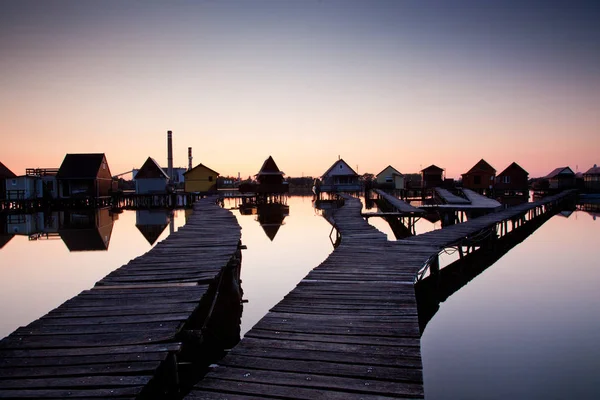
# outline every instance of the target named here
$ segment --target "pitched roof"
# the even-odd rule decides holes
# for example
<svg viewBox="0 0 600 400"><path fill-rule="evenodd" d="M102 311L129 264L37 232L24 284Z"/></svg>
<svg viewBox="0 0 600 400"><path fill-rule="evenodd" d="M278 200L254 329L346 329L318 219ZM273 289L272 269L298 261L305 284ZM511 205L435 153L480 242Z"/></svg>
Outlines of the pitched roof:
<svg viewBox="0 0 600 400"><path fill-rule="evenodd" d="M492 166L483 159L482 159L472 167L466 174L469 174L474 173L480 171L489 171L495 173L496 171Z"/></svg>
<svg viewBox="0 0 600 400"><path fill-rule="evenodd" d="M109 245L110 235L112 231L112 224L110 227L110 231L107 237L107 241L104 240L103 237L98 228L74 229L64 229L59 230L60 236L70 252L81 251L90 251L107 250Z"/></svg>
<svg viewBox="0 0 600 400"><path fill-rule="evenodd" d="M0 178L14 178L17 176L1 162L0 163Z"/></svg>
<svg viewBox="0 0 600 400"><path fill-rule="evenodd" d="M389 168L393 169L392 170L392 174L399 175L399 176L403 176L404 175L390 165L389 165L383 169L380 173L376 174L377 178L380 175Z"/></svg>
<svg viewBox="0 0 600 400"><path fill-rule="evenodd" d="M105 157L104 153L92 153L88 154L67 154L62 163L56 176L59 179L87 179L85 178L93 179L97 177L100 168Z"/></svg>
<svg viewBox="0 0 600 400"><path fill-rule="evenodd" d="M191 169L183 173L183 175L185 175L197 169L202 168L206 169L212 172L216 175L219 175L219 173L201 163Z"/></svg>
<svg viewBox="0 0 600 400"><path fill-rule="evenodd" d="M258 206L257 212L258 214L257 219L268 238L273 241L286 216L289 215L289 207L278 203L271 203Z"/></svg>
<svg viewBox="0 0 600 400"><path fill-rule="evenodd" d="M166 223L164 224L142 225L135 224L137 228L148 242L152 246L160 236L165 229L168 224Z"/></svg>
<svg viewBox="0 0 600 400"><path fill-rule="evenodd" d="M332 165L322 176L327 176L334 168L334 167L340 163L344 163L351 172L356 176L358 176L358 174L351 168L349 164L344 161L344 160L340 158L335 162Z"/></svg>
<svg viewBox="0 0 600 400"><path fill-rule="evenodd" d="M420 171L421 172L432 172L436 171L443 172L444 170L444 169L432 164L428 167Z"/></svg>
<svg viewBox="0 0 600 400"><path fill-rule="evenodd" d="M544 178L549 179L550 179L555 177L562 173L562 172L567 169L571 172L570 173L574 175L574 173L568 166L566 167L560 167L555 169L551 172Z"/></svg>
<svg viewBox="0 0 600 400"><path fill-rule="evenodd" d="M272 157L273 156L269 156L264 162L262 166L257 175L257 176L264 175L284 175L284 172L280 170L279 169Z"/></svg>
<svg viewBox="0 0 600 400"><path fill-rule="evenodd" d="M529 175L527 171L525 170L519 165L515 162L513 162L500 173L496 176L502 176L508 173L509 170L514 169L519 170L523 172L528 175Z"/></svg>
<svg viewBox="0 0 600 400"><path fill-rule="evenodd" d="M149 157L148 158L136 174L135 179L145 179L160 178L169 179L169 177L153 158Z"/></svg>
<svg viewBox="0 0 600 400"><path fill-rule="evenodd" d="M594 166L584 173L584 175L600 175L600 167L598 167L595 163Z"/></svg>

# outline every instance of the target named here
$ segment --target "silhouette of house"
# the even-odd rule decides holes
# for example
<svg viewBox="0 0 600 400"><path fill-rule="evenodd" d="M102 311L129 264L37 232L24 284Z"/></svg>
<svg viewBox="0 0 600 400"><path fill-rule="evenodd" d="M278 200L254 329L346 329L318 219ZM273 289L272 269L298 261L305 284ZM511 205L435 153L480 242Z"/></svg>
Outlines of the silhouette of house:
<svg viewBox="0 0 600 400"><path fill-rule="evenodd" d="M549 189L560 190L574 188L575 186L575 174L572 169L568 167L560 167L555 169L544 178L547 179L549 184Z"/></svg>
<svg viewBox="0 0 600 400"><path fill-rule="evenodd" d="M76 197L90 197L95 198L109 196L112 189L112 176L105 156L102 152L92 154L67 154L60 167L56 176L59 188L59 197L63 198Z"/></svg>
<svg viewBox="0 0 600 400"><path fill-rule="evenodd" d="M489 194L494 187L496 175L496 170L482 158L478 163L473 166L470 170L462 175L462 185L463 187L474 191L481 194Z"/></svg>
<svg viewBox="0 0 600 400"><path fill-rule="evenodd" d="M384 187L394 189L405 189L405 184L404 175L390 165L376 175L376 181L379 187Z"/></svg>
<svg viewBox="0 0 600 400"><path fill-rule="evenodd" d="M264 162L260 170L256 175L256 179L258 183L256 190L257 193L287 193L289 190L289 186L284 180L284 172L279 169L271 155Z"/></svg>
<svg viewBox="0 0 600 400"><path fill-rule="evenodd" d="M503 196L520 195L528 197L528 172L515 162L513 162L504 170L496 176L495 188L496 194Z"/></svg>
<svg viewBox="0 0 600 400"><path fill-rule="evenodd" d="M439 187L443 186L444 180L444 169L441 168L435 165L430 165L430 166L420 171L422 178L421 180L422 184L422 188L425 189Z"/></svg>
<svg viewBox="0 0 600 400"><path fill-rule="evenodd" d="M344 160L340 158L321 176L320 192L331 192L342 191L355 192L360 191L362 187L359 181L359 176Z"/></svg>
<svg viewBox="0 0 600 400"><path fill-rule="evenodd" d="M583 174L584 182L584 186L586 190L596 192L600 191L600 168L595 163L594 166L587 171Z"/></svg>
<svg viewBox="0 0 600 400"><path fill-rule="evenodd" d="M153 245L168 225L171 219L171 215L169 211L163 210L136 210L136 227L142 234L149 244Z"/></svg>
<svg viewBox="0 0 600 400"><path fill-rule="evenodd" d="M169 177L153 158L149 157L138 171L134 178L135 182L135 189L137 194L166 193L169 181Z"/></svg>
<svg viewBox="0 0 600 400"><path fill-rule="evenodd" d="M260 224L268 238L273 241L279 229L284 223L285 217L289 215L289 207L290 206L278 203L266 203L257 205L257 220Z"/></svg>
<svg viewBox="0 0 600 400"><path fill-rule="evenodd" d="M67 247L71 252L80 251L103 251L108 249L112 232L114 221L112 216L107 208L81 211L65 211L62 215L58 232L61 238Z"/></svg>
<svg viewBox="0 0 600 400"><path fill-rule="evenodd" d="M12 183L11 179L18 177L0 161L0 199L6 199L6 192L8 188Z"/></svg>
<svg viewBox="0 0 600 400"><path fill-rule="evenodd" d="M196 192L205 192L214 191L218 188L216 184L219 173L200 163L200 164L184 173L184 190L189 193Z"/></svg>

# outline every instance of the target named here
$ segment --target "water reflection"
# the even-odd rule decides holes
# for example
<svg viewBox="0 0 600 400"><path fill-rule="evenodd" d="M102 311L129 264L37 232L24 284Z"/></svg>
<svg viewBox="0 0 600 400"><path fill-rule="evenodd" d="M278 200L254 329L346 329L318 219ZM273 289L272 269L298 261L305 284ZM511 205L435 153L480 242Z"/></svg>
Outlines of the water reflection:
<svg viewBox="0 0 600 400"><path fill-rule="evenodd" d="M136 212L127 210L117 214L104 209L96 211L62 211L16 215L0 215L0 338L20 327L26 325L80 292L90 288L98 281L117 268L147 251L152 247L136 226ZM167 237L173 231L184 224L184 210L175 210L170 223L173 229L165 229L156 240L155 244Z"/></svg>
<svg viewBox="0 0 600 400"><path fill-rule="evenodd" d="M108 208L101 209L78 211L65 211L59 213L58 233L65 244L70 251L103 251L108 250L113 228L114 220L113 215Z"/></svg>
<svg viewBox="0 0 600 400"><path fill-rule="evenodd" d="M242 334L246 332L301 281L310 271L321 263L330 253L332 249L328 236L332 228L313 208L312 196L289 196L284 204L260 206L241 199L230 198L224 199L224 207L232 210L242 228L242 243L248 248L243 251L241 276L244 288L244 296L248 303L244 305L241 330Z"/></svg>
<svg viewBox="0 0 600 400"><path fill-rule="evenodd" d="M108 208L100 209L75 210L44 212L39 212L28 214L10 214L3 216L0 228L0 248L4 247L15 236L23 236L32 241L37 240L62 239L68 250L72 252L77 251L106 251L109 247L114 221L119 216L112 213Z"/></svg>
<svg viewBox="0 0 600 400"><path fill-rule="evenodd" d="M461 272L458 263L450 280L438 283L436 296L444 301L424 330L421 342L426 399L468 398L505 399L561 398L600 399L600 390L597 384L597 372L600 367L600 348L597 341L597 333L600 328L600 297L597 287L600 280L596 252L599 225L585 211L575 211L567 218L554 216L519 245L498 253L463 263Z"/></svg>
<svg viewBox="0 0 600 400"><path fill-rule="evenodd" d="M155 243L167 226L173 220L173 212L170 210L151 209L153 210L136 210L136 227L148 242L151 246Z"/></svg>
<svg viewBox="0 0 600 400"><path fill-rule="evenodd" d="M549 214L528 223L510 232L501 238L497 238L494 230L493 237L475 251L467 254L441 269L437 273L433 273L424 279L418 281L415 285L415 291L418 309L419 327L422 335L426 326L440 308L440 304L481 274L512 249L528 237L553 216Z"/></svg>
<svg viewBox="0 0 600 400"><path fill-rule="evenodd" d="M289 216L289 206L285 204L277 203L258 204L257 215L257 220L260 224L268 238L273 241L279 229L284 223L285 217Z"/></svg>

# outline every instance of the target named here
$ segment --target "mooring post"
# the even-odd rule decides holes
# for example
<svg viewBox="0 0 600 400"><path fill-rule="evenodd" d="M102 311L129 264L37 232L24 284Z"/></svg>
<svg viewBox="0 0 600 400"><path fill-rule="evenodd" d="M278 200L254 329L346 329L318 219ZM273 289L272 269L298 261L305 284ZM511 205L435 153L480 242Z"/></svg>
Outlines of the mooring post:
<svg viewBox="0 0 600 400"><path fill-rule="evenodd" d="M439 274L440 269L439 260L439 254L436 254L432 260L429 265L430 272L432 275L436 275Z"/></svg>

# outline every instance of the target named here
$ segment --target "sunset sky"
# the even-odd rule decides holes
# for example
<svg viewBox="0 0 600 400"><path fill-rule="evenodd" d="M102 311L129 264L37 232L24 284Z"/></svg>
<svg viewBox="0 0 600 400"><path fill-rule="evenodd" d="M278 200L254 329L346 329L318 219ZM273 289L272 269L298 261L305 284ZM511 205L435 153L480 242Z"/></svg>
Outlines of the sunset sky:
<svg viewBox="0 0 600 400"><path fill-rule="evenodd" d="M175 166L187 166L187 146L193 147L195 165L201 162L225 175L254 175L270 154L288 176L319 176L340 156L359 172L377 173L390 164L402 172L416 172L432 163L446 169L448 177L457 178L483 157L499 171L515 160L535 177L545 175L556 167L568 165L583 172L600 161L600 1L541 1L431 0L354 1L350 0L126 1L0 0L0 161L19 175L29 167L58 167L66 153L104 152L113 175L140 167L149 155L166 166L166 130L173 130Z"/></svg>

